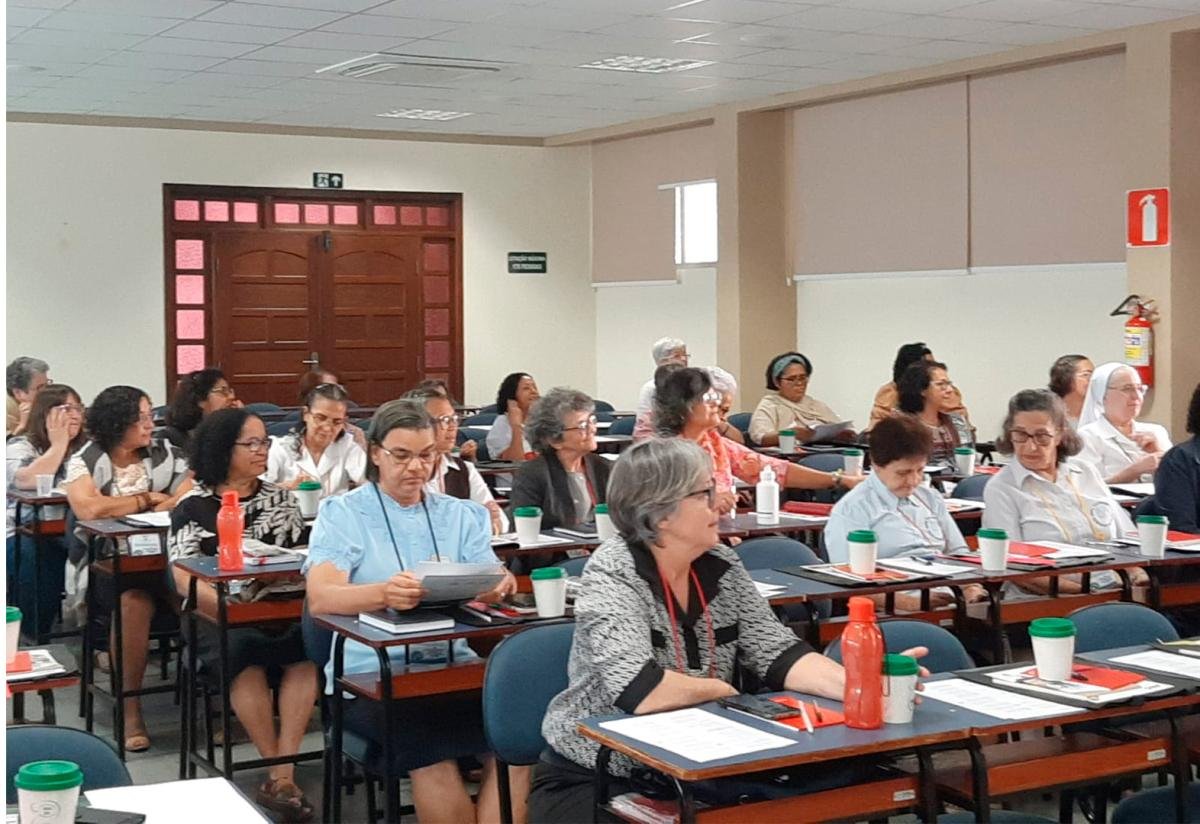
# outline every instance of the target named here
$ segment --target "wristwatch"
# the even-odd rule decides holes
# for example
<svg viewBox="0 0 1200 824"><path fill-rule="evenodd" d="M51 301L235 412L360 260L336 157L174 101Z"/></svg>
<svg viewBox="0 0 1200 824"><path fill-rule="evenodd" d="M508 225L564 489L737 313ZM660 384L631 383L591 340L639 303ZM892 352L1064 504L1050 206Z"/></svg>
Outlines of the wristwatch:
<svg viewBox="0 0 1200 824"><path fill-rule="evenodd" d="M844 473L842 469L837 469L830 474L832 474L833 482L832 489L839 489L842 485L842 480Z"/></svg>

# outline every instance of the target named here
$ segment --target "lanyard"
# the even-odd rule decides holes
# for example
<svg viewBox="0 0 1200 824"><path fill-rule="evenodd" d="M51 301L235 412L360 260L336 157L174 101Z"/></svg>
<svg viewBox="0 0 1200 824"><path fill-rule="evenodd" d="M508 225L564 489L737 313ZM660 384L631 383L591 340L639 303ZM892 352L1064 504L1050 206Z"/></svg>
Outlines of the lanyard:
<svg viewBox="0 0 1200 824"><path fill-rule="evenodd" d="M1076 484L1074 478L1068 475L1067 480L1072 489L1080 511L1087 521L1094 540L1105 540L1108 536L1107 532L1100 530L1094 521ZM1071 542L1072 536L1061 519L1053 502L1034 486L1033 492L1041 501L1044 507L1055 521L1062 534L1064 541Z"/></svg>
<svg viewBox="0 0 1200 824"><path fill-rule="evenodd" d="M405 571L405 566L401 556L391 523L380 492L378 483L373 483L374 488L394 552L401 571ZM432 542L436 560L441 561L435 533L424 496L422 494L421 503Z"/></svg>
<svg viewBox="0 0 1200 824"><path fill-rule="evenodd" d="M936 546L940 543L944 548L945 544L945 540L944 536L940 542L936 541L921 527L913 520L907 516L903 510L903 500L897 505L897 513L920 534L928 546L932 547ZM913 496L918 504L923 507L933 516L933 511L920 499Z"/></svg>
<svg viewBox="0 0 1200 824"><path fill-rule="evenodd" d="M672 639L675 653L677 669L680 673L686 674L687 672L682 651L682 644L677 625L674 608L675 598L660 567L659 569L665 602L671 627ZM707 603L694 568L690 568L690 575L700 601L708 632L709 662L709 678L716 678L716 650L714 629Z"/></svg>

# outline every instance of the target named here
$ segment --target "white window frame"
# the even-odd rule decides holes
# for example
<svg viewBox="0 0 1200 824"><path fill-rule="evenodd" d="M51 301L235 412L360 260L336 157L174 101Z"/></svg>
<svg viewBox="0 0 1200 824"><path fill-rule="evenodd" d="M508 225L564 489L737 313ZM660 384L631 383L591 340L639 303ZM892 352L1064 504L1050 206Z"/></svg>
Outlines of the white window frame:
<svg viewBox="0 0 1200 824"><path fill-rule="evenodd" d="M672 190L674 199L674 218L675 248L674 259L676 268L708 268L716 265L719 259L718 237L713 238L714 257L710 260L687 260L685 254L686 244L685 233L687 224L686 219L684 190L689 187L698 185L709 184L714 185L714 196L717 183L715 179L703 179L659 185L659 190Z"/></svg>

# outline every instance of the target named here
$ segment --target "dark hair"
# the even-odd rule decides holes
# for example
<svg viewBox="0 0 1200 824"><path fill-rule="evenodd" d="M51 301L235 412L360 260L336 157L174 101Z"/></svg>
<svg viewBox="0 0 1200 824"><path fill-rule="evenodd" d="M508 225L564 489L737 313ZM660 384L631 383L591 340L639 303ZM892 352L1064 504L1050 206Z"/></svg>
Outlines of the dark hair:
<svg viewBox="0 0 1200 824"><path fill-rule="evenodd" d="M436 428L435 423L424 407L424 402L417 399L403 398L388 402L378 407L369 424L365 433L368 444L368 454L371 446L381 446L387 435L396 428L417 431ZM380 475L378 467L368 455L365 471L367 481L378 482Z"/></svg>
<svg viewBox="0 0 1200 824"><path fill-rule="evenodd" d="M871 462L877 466L884 467L897 460L919 457L927 459L933 450L932 437L927 427L914 417L907 415L892 415L877 422L868 435Z"/></svg>
<svg viewBox="0 0 1200 824"><path fill-rule="evenodd" d="M454 398L450 395L448 387L444 381L432 379L422 381L402 396L403 398L414 399L425 401L437 398L444 398L457 408L458 404Z"/></svg>
<svg viewBox="0 0 1200 824"><path fill-rule="evenodd" d="M42 453L49 449L50 442L46 426L46 419L49 413L54 407L67 403L70 397L82 405L82 399L73 388L64 384L52 384L41 391L33 402L30 413L28 426L25 433L27 439L38 453ZM85 429L81 426L80 431L68 445L64 462L81 447L88 437Z"/></svg>
<svg viewBox="0 0 1200 824"><path fill-rule="evenodd" d="M201 421L203 414L199 404L205 400L217 383L225 379L224 372L215 368L209 368L188 373L180 378L165 417L166 424L185 434L191 432Z"/></svg>
<svg viewBox="0 0 1200 824"><path fill-rule="evenodd" d="M304 400L304 408L310 412L317 399L324 399L340 403L348 408L350 398L344 387L335 383L321 383L310 390ZM306 424L302 414L293 431L296 436L294 447L297 455L302 454L304 436L306 431ZM344 427L337 439L349 436L348 430Z"/></svg>
<svg viewBox="0 0 1200 824"><path fill-rule="evenodd" d="M302 403L306 402L313 390L318 386L327 383L326 376L333 376L337 383L337 375L332 370L324 369L313 369L302 375L299 382L299 387L298 398Z"/></svg>
<svg viewBox="0 0 1200 824"><path fill-rule="evenodd" d="M923 394L932 382L932 372L936 369L947 370L946 364L940 362L919 360L908 367L900 377L897 386L899 397L899 407L902 411L914 414L920 413L924 409L925 401Z"/></svg>
<svg viewBox="0 0 1200 824"><path fill-rule="evenodd" d="M446 381L441 379L424 379L414 387L414 391L428 389L433 390L444 396L449 397L449 387Z"/></svg>
<svg viewBox="0 0 1200 824"><path fill-rule="evenodd" d="M1059 396L1065 398L1072 390L1077 365L1082 361L1089 360L1085 355L1074 354L1061 356L1053 364L1049 373L1049 389Z"/></svg>
<svg viewBox="0 0 1200 824"><path fill-rule="evenodd" d="M676 362L670 362L656 367L653 377L656 393L668 376L677 371L686 367Z"/></svg>
<svg viewBox="0 0 1200 824"><path fill-rule="evenodd" d="M893 382L898 385L903 374L910 365L919 362L932 353L928 346L922 342L904 344L899 348L893 364Z"/></svg>
<svg viewBox="0 0 1200 824"><path fill-rule="evenodd" d="M139 422L140 411L139 407L142 399L150 400L148 395L138 388L122 385L107 387L98 394L87 411L86 424L90 437L105 453L109 453L120 443L128 429Z"/></svg>
<svg viewBox="0 0 1200 824"><path fill-rule="evenodd" d="M1197 384L1190 401L1186 421L1186 431L1191 434L1196 435L1200 434L1200 384Z"/></svg>
<svg viewBox="0 0 1200 824"><path fill-rule="evenodd" d="M1003 454L1010 455L1015 451L1010 435L1016 414L1023 412L1042 412L1049 415L1055 427L1061 433L1061 440L1057 448L1056 463L1061 463L1071 456L1078 454L1083 449L1083 439L1068 423L1066 407L1062 399L1054 393L1046 389L1027 389L1019 392L1010 399L1006 416L1003 422L1001 434L996 440L997 449Z"/></svg>
<svg viewBox="0 0 1200 824"><path fill-rule="evenodd" d="M210 489L227 482L234 446L247 420L258 416L241 408L226 408L214 412L203 419L195 429L189 448L189 464L197 481Z"/></svg>
<svg viewBox="0 0 1200 824"><path fill-rule="evenodd" d="M527 373L521 372L514 372L506 376L501 383L498 390L496 401L496 414L501 415L506 414L508 401L516 399L517 390L521 380L531 376Z"/></svg>
<svg viewBox="0 0 1200 824"><path fill-rule="evenodd" d="M774 375L776 365L782 361L798 361L805 369L808 376L811 376L813 371L811 361L804 355L798 352L793 351L789 351L774 357L768 364L766 370L766 388L769 390L778 390L778 381ZM782 367L785 371L787 366Z"/></svg>
<svg viewBox="0 0 1200 824"><path fill-rule="evenodd" d="M692 406L712 387L711 379L705 370L693 367L685 367L669 374L655 392L654 407L654 421L659 434L666 437L679 435L691 415Z"/></svg>

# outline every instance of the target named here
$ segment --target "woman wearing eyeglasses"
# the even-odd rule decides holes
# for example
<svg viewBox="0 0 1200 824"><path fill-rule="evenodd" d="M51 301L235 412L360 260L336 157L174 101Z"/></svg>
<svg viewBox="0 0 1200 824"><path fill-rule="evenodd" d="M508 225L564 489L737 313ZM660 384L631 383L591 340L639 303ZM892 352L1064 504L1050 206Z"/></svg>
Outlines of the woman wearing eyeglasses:
<svg viewBox="0 0 1200 824"><path fill-rule="evenodd" d="M788 429L795 430L797 441L804 442L811 440L813 428L822 424L834 423L841 420L829 406L807 394L812 365L808 358L799 352L787 352L773 358L766 368L767 394L761 399L752 416L749 429L750 439L761 446L776 446L779 442L779 432ZM853 440L854 432L848 430L838 437Z"/></svg>
<svg viewBox="0 0 1200 824"><path fill-rule="evenodd" d="M320 384L309 393L300 423L292 432L272 442L264 479L293 490L303 481L314 480L321 483L321 498L343 493L363 483L367 454L347 429L347 421L349 396L341 386L336 384Z"/></svg>
<svg viewBox="0 0 1200 824"><path fill-rule="evenodd" d="M1000 452L1016 458L990 480L984 490L985 508L981 525L1005 530L1012 541L1053 541L1074 544L1113 540L1136 530L1129 515L1114 498L1094 466L1078 457L1081 446L1079 435L1068 425L1064 403L1057 395L1046 389L1022 390L1010 400L1001 435L996 441ZM1093 589L1117 585L1117 578L1111 571L1092 574ZM1060 592L1078 592L1081 586L1077 575L1060 577ZM1048 591L1048 579L1023 582L1022 587L1042 592ZM1134 583L1144 583L1145 575L1139 570L1131 570Z"/></svg>
<svg viewBox="0 0 1200 824"><path fill-rule="evenodd" d="M420 402L404 399L379 406L366 433L370 447L367 483L349 493L323 501L320 516L314 527L305 568L309 611L353 616L387 607L405 612L418 606L424 590L413 571L420 563L430 561L500 564L490 546L490 526L487 511L478 504L425 490L438 456L435 426ZM394 726L389 732L380 702L363 699L346 700L344 718L346 728L381 747L386 739L394 745L393 769L409 773L417 819L426 822L496 821L500 818L494 759L484 756L483 778L478 795L478 810L463 782L456 758L487 753L478 693L453 693L393 703ZM455 663L476 658L464 639L389 648L394 673L407 664L444 664L452 649ZM378 673L379 663L375 650L349 640L344 647L344 673ZM517 821L522 820L527 769L510 770ZM495 590L478 596L490 602L516 590L516 580L508 574ZM326 688L332 693L332 657L326 671Z"/></svg>
<svg viewBox="0 0 1200 824"><path fill-rule="evenodd" d="M771 465L781 487L800 489L824 489L851 488L863 480L863 476L846 476L839 470L831 473L814 470L773 457L761 455L743 445L722 437L718 431L721 421L719 410L723 394L714 387L708 373L702 369L689 367L677 371L666 377L656 393L654 411L659 437L679 437L696 442L711 457L716 488L716 507L723 514L733 511L736 505L735 478L751 484L757 483L763 465Z"/></svg>
<svg viewBox="0 0 1200 824"><path fill-rule="evenodd" d="M6 479L9 490L35 490L37 475L53 475L55 487L64 479L68 458L86 442L83 426L84 409L78 395L70 386L54 384L43 388L33 401L24 434L8 440L6 450ZM23 614L23 628L30 637L49 631L56 616L65 583L66 544L61 537L45 536L40 547L31 537L16 534L15 526L16 504L10 497L7 508L7 544L10 576L19 546L21 554L20 580L17 591ZM40 515L43 521L61 520L65 515L64 506L46 506ZM34 572L36 563L39 589L36 594L38 626L34 627ZM32 510L26 506L21 514L24 522L32 521Z"/></svg>
<svg viewBox="0 0 1200 824"><path fill-rule="evenodd" d="M241 403L221 370L210 368L188 373L180 378L166 413L166 425L161 432L162 436L181 449L186 449L192 432L204 417L220 409L242 407Z"/></svg>
<svg viewBox="0 0 1200 824"><path fill-rule="evenodd" d="M960 397L948 376L946 364L934 361L918 361L906 369L898 384L900 411L914 416L926 426L931 436L933 445L929 464L955 468L954 449L961 446L974 446L974 430L963 416L951 410L959 403Z"/></svg>
<svg viewBox="0 0 1200 824"><path fill-rule="evenodd" d="M1098 367L1093 373L1080 417L1079 433L1083 440L1083 449L1079 457L1095 466L1108 483L1125 483L1149 480L1156 470L1163 454L1173 446L1167 431L1162 425L1135 420L1141 411L1146 390L1136 370L1123 364L1111 362Z"/></svg>
<svg viewBox="0 0 1200 824"><path fill-rule="evenodd" d="M474 449L469 456L465 447L469 444L473 447L475 442L468 440L460 454L455 454L459 427L459 417L451 400L440 387L429 385L419 387L406 394L404 398L423 403L426 411L434 421L437 432L437 446L439 455L427 483L427 490L450 495L457 498L475 501L489 510L493 535L508 531L509 520L495 499L487 484L469 458L473 457Z"/></svg>
<svg viewBox="0 0 1200 824"><path fill-rule="evenodd" d="M168 551L171 562L199 556L215 556L218 551L217 520L224 492L236 492L244 517L244 537L284 548L304 543L307 530L294 496L286 489L259 478L266 466L269 441L262 419L242 409L224 409L207 416L194 431L191 464L195 485L172 512ZM299 623L232 628L227 632L230 697L234 712L263 758L297 754L318 694L317 669L306 657ZM288 821L309 821L314 808L295 783L293 763L270 766L268 779L258 787L256 801ZM199 651L207 672L217 673L219 637L210 622L198 621ZM218 598L212 584L197 582L197 596L200 610L215 616ZM187 597L190 576L176 568L172 570L178 594ZM274 722L273 690L278 693L279 727Z"/></svg>

